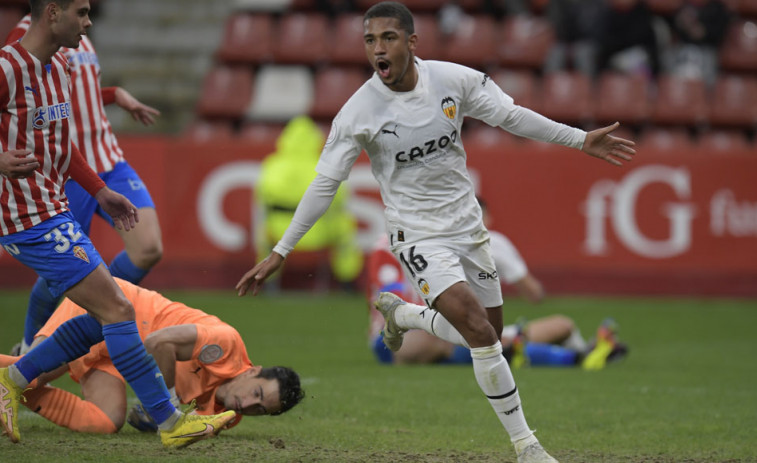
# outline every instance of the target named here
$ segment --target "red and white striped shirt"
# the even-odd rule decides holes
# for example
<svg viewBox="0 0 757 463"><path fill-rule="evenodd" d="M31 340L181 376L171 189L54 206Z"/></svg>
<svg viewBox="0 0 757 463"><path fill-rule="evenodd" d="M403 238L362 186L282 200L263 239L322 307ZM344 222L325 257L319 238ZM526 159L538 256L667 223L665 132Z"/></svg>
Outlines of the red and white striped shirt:
<svg viewBox="0 0 757 463"><path fill-rule="evenodd" d="M67 201L63 186L70 174L72 151L72 145L69 133L69 122L71 117L70 88L66 59L60 52L53 55L50 65L45 65L16 42L0 49L0 153L15 149L29 149L41 165L30 177L21 179L0 178L0 235L6 235L27 229L67 209Z"/></svg>
<svg viewBox="0 0 757 463"><path fill-rule="evenodd" d="M77 49L65 48L59 49L68 60L72 84L73 125L71 134L73 141L86 158L89 165L98 173L111 171L115 164L124 160L123 152L118 144L103 106L114 102L114 88L101 89L100 77L101 73L99 62L93 45L87 36L83 36ZM20 39L29 28L31 17L27 14L6 38L6 43L14 42Z"/></svg>

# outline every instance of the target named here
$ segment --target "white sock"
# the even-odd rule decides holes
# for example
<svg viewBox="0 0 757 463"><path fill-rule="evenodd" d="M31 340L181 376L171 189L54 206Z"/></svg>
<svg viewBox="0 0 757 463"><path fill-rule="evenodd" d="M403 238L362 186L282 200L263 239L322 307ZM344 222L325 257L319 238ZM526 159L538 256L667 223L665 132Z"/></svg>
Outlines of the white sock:
<svg viewBox="0 0 757 463"><path fill-rule="evenodd" d="M21 389L26 389L30 382L27 380L16 366L13 364L8 367L8 373L11 380Z"/></svg>
<svg viewBox="0 0 757 463"><path fill-rule="evenodd" d="M171 430L182 416L182 411L181 413L177 408L172 415L167 419L158 425L159 430L163 431L167 431Z"/></svg>
<svg viewBox="0 0 757 463"><path fill-rule="evenodd" d="M437 311L424 306L408 303L397 307L394 314L395 320L400 327L404 329L421 329L439 338L454 344L469 347L469 345L458 331Z"/></svg>
<svg viewBox="0 0 757 463"><path fill-rule="evenodd" d="M170 397L170 401L177 409L180 405L180 400L177 395L176 393L175 386L168 389Z"/></svg>
<svg viewBox="0 0 757 463"><path fill-rule="evenodd" d="M527 438L533 435L525 420L517 388L509 367L503 356L501 342L487 347L471 348L471 354L475 377L480 387L488 399L505 429L508 433L512 442Z"/></svg>
<svg viewBox="0 0 757 463"><path fill-rule="evenodd" d="M562 346L576 352L583 353L588 350L588 346L586 341L581 334L579 329L576 326L571 332L569 337L564 341L563 340Z"/></svg>

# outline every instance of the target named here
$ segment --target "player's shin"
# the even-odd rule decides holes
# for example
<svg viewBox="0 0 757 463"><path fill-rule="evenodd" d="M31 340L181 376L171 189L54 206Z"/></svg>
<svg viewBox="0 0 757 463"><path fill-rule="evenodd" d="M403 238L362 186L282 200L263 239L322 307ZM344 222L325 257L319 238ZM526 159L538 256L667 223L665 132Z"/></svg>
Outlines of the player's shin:
<svg viewBox="0 0 757 463"><path fill-rule="evenodd" d="M511 372L503 356L501 343L497 342L493 346L472 348L471 353L474 372L477 382L489 401L513 442L529 437L533 434L526 423L517 389Z"/></svg>
<svg viewBox="0 0 757 463"><path fill-rule="evenodd" d="M404 329L421 329L439 338L456 345L468 347L468 344L459 332L438 312L427 307L409 303L398 306L395 312L395 319L398 325Z"/></svg>
<svg viewBox="0 0 757 463"><path fill-rule="evenodd" d="M147 353L139 336L135 321L128 321L105 325L102 329L108 351L113 362L119 372L129 384L146 410L155 420L161 430L171 429L181 416L180 412L174 407L170 400L170 395L157 365L152 356Z"/></svg>

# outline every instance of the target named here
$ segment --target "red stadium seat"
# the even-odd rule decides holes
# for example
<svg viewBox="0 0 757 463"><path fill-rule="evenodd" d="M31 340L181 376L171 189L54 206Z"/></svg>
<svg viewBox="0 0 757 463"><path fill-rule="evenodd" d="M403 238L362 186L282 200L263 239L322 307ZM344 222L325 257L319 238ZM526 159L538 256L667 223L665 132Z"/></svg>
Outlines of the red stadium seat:
<svg viewBox="0 0 757 463"><path fill-rule="evenodd" d="M211 70L205 78L196 111L198 115L207 118L240 118L244 113L252 97L253 89L253 72L248 67L232 67L222 66Z"/></svg>
<svg viewBox="0 0 757 463"><path fill-rule="evenodd" d="M192 122L187 128L184 133L184 137L195 142L208 142L224 140L229 140L233 138L233 127L229 122L216 120L214 121L199 119Z"/></svg>
<svg viewBox="0 0 757 463"><path fill-rule="evenodd" d="M238 135L240 140L256 144L257 145L269 145L274 147L278 138L283 130L284 124L280 123L245 122L242 126Z"/></svg>
<svg viewBox="0 0 757 463"><path fill-rule="evenodd" d="M555 39L554 31L551 25L546 19L534 16L516 15L505 19L497 33L497 53L500 64L511 67L528 67L540 70Z"/></svg>
<svg viewBox="0 0 757 463"><path fill-rule="evenodd" d="M327 18L320 14L312 14L296 13L282 17L276 29L276 40L273 47L273 57L275 62L279 64L286 63L313 65L325 60L328 55L326 43L326 36L329 25Z"/></svg>
<svg viewBox="0 0 757 463"><path fill-rule="evenodd" d="M441 58L441 45L437 20L434 15L414 15L414 21L415 31L418 36L417 48L415 53L419 58L424 59L433 60Z"/></svg>
<svg viewBox="0 0 757 463"><path fill-rule="evenodd" d="M580 123L592 118L592 95L590 79L586 75L576 72L557 72L546 75L543 80L542 89L542 113L548 117L560 122L569 123Z"/></svg>
<svg viewBox="0 0 757 463"><path fill-rule="evenodd" d="M497 61L495 39L495 21L489 16L464 16L455 31L448 36L443 38L442 51L442 59L455 62L478 69L482 69Z"/></svg>
<svg viewBox="0 0 757 463"><path fill-rule="evenodd" d="M365 49L363 43L363 36L364 32L363 21L363 16L360 14L344 14L339 16L335 19L333 37L330 47L328 56L331 63L338 64L358 64L363 65L367 64Z"/></svg>
<svg viewBox="0 0 757 463"><path fill-rule="evenodd" d="M699 137L697 145L699 149L707 153L722 154L741 152L747 152L755 149L749 142L744 132L736 131L715 130L706 132Z"/></svg>
<svg viewBox="0 0 757 463"><path fill-rule="evenodd" d="M541 92L538 78L531 71L525 70L519 70L515 71L509 70L499 70L492 73L491 77L496 84L512 97L517 105L526 107L537 112L541 112Z"/></svg>
<svg viewBox="0 0 757 463"><path fill-rule="evenodd" d="M309 113L315 119L330 119L334 117L345 103L357 89L365 83L368 77L363 68L358 69L350 68L329 67L318 70L315 74L314 81L314 100Z"/></svg>
<svg viewBox="0 0 757 463"><path fill-rule="evenodd" d="M757 17L757 3L753 0L730 0L727 2L737 14L742 17Z"/></svg>
<svg viewBox="0 0 757 463"><path fill-rule="evenodd" d="M732 21L720 50L719 54L722 68L726 70L739 71L757 71L757 22L744 20L739 19Z"/></svg>
<svg viewBox="0 0 757 463"><path fill-rule="evenodd" d="M266 14L257 14L239 13L231 16L227 20L222 41L219 47L217 54L219 60L228 63L247 63L254 64L270 60L272 56L272 47L274 36L274 23L271 16Z"/></svg>
<svg viewBox="0 0 757 463"><path fill-rule="evenodd" d="M757 126L757 77L745 77L737 75L721 75L716 82L711 96L709 108L709 121L712 126L727 126L748 128Z"/></svg>
<svg viewBox="0 0 757 463"><path fill-rule="evenodd" d="M644 76L610 72L601 75L599 81L598 95L594 102L594 116L596 121L603 123L619 121L623 123L638 125L646 121L649 115L650 108L649 101L649 86L648 81Z"/></svg>
<svg viewBox="0 0 757 463"><path fill-rule="evenodd" d="M664 125L687 125L692 126L705 123L708 115L707 106L708 100L704 81L697 79L690 79L667 75L664 75L658 78L658 85L656 97L654 98L651 119L654 123Z"/></svg>
<svg viewBox="0 0 757 463"><path fill-rule="evenodd" d="M640 137L636 149L638 153L649 149L664 152L673 150L676 151L691 151L695 149L695 145L691 138L686 130L681 128L669 129L657 127L645 130Z"/></svg>

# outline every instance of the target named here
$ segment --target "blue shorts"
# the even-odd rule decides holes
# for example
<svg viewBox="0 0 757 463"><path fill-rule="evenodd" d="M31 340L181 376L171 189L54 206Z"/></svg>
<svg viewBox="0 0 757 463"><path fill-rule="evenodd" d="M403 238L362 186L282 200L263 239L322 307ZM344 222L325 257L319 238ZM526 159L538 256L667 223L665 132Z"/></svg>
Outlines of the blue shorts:
<svg viewBox="0 0 757 463"><path fill-rule="evenodd" d="M372 344L372 349L379 363L389 364L393 363L393 354L391 350L383 343L383 334L380 334L374 338Z"/></svg>
<svg viewBox="0 0 757 463"><path fill-rule="evenodd" d="M118 162L110 172L100 173L99 175L109 188L123 195L130 200L135 207L139 208L150 207L155 208L154 203L145 185L136 172L127 162ZM77 183L70 178L65 186L65 192L69 202L69 207L74 217L80 224L84 233L89 234L93 215L97 214L112 226L114 225L110 216L102 210L96 200Z"/></svg>
<svg viewBox="0 0 757 463"><path fill-rule="evenodd" d="M101 257L88 237L69 211L57 215L27 230L0 237L0 244L13 256L22 263L31 268L42 278L46 280L51 294L58 299L70 288L86 277L103 262Z"/></svg>

